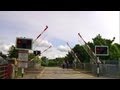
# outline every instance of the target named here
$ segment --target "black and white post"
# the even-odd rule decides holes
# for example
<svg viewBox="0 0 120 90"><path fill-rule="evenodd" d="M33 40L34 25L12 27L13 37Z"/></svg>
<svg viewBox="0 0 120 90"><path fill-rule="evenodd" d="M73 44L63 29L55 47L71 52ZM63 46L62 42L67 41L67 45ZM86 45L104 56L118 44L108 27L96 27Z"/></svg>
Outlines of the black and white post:
<svg viewBox="0 0 120 90"><path fill-rule="evenodd" d="M100 71L100 66L98 65L100 64L99 60L100 62L99 57L97 57L97 77L99 77Z"/></svg>
<svg viewBox="0 0 120 90"><path fill-rule="evenodd" d="M22 68L22 78L24 74L24 68Z"/></svg>

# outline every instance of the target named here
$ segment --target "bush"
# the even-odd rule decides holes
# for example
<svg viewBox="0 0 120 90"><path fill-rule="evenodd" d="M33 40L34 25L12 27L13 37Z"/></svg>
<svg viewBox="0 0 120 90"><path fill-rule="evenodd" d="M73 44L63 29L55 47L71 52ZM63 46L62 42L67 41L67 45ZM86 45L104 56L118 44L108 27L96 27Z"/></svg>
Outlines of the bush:
<svg viewBox="0 0 120 90"><path fill-rule="evenodd" d="M48 66L57 66L57 62L56 62L52 60L50 62L49 60Z"/></svg>
<svg viewBox="0 0 120 90"><path fill-rule="evenodd" d="M47 64L46 63L42 61L41 64L43 66L47 66Z"/></svg>

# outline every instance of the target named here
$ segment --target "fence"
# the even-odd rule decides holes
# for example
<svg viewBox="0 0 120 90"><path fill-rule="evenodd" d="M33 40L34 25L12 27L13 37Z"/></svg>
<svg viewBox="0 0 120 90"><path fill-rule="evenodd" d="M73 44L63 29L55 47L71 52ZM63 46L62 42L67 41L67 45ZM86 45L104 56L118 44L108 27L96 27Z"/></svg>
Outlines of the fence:
<svg viewBox="0 0 120 90"><path fill-rule="evenodd" d="M112 64L107 64L109 63L108 60L106 64L102 64L98 65L100 66L100 76L103 76L116 78L120 78L120 65L119 61L114 63L111 63L112 61L110 63ZM95 75L97 75L97 65L96 64L84 63L82 64L77 64L77 68L90 72Z"/></svg>
<svg viewBox="0 0 120 90"><path fill-rule="evenodd" d="M118 64L101 64L100 67L100 72L101 76L114 77L120 77L120 69Z"/></svg>
<svg viewBox="0 0 120 90"><path fill-rule="evenodd" d="M10 64L3 64L5 65L0 65L0 79L10 79L12 74L12 65Z"/></svg>

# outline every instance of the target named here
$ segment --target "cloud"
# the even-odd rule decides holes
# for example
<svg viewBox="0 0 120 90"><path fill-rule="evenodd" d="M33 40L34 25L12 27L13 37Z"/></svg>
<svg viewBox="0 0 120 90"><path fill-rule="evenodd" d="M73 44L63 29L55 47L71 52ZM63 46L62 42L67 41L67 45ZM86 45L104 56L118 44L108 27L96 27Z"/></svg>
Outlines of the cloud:
<svg viewBox="0 0 120 90"><path fill-rule="evenodd" d="M9 49L12 45L16 45L13 43L7 44L4 42L5 38L1 37L0 38L0 51L5 54L7 54Z"/></svg>
<svg viewBox="0 0 120 90"><path fill-rule="evenodd" d="M2 26L8 27L6 26L12 23L12 30L16 30L15 26L19 27L17 32L15 35L31 37L35 38L38 33L39 33L44 29L45 25L48 25L48 30L45 32L49 33L49 37L58 38L62 40L73 42L75 43L78 42L76 36L77 38L77 33L79 32L82 34L86 41L92 40L92 38L99 34L99 33L108 38L110 38L114 36L117 37L116 40L117 42L119 38L118 30L119 32L119 12L117 11L109 11L105 12L89 11L78 11L74 12L70 11L65 12L53 11L39 11L35 12L31 11L23 12L15 11L11 12L7 11L3 12L1 10L0 15L0 20L4 21L9 23ZM11 28L8 28L9 31L10 30Z"/></svg>
<svg viewBox="0 0 120 90"><path fill-rule="evenodd" d="M62 45L58 46L59 47L54 47L51 42L50 42L47 40L42 40L41 39L37 40L34 44L34 47L37 47L33 50L40 50L42 52L45 50L50 46L52 46L52 47L43 53L42 54L42 56L46 56L47 58L52 59L59 57L64 57L67 53L67 47ZM58 48L59 48L59 49L58 50Z"/></svg>
<svg viewBox="0 0 120 90"><path fill-rule="evenodd" d="M46 40L38 40L34 43L34 47L46 47L53 46L51 43Z"/></svg>
<svg viewBox="0 0 120 90"><path fill-rule="evenodd" d="M101 34L103 37L104 38L112 39L115 35L116 39L115 42L119 42L119 12L115 11L100 12L92 11L69 11L65 12L59 11L30 11L25 12L21 11L0 11L0 29L1 37L5 37L4 42L1 42L1 39L0 42L0 50L6 51L8 49L9 45L10 42L14 43L17 36L18 37L22 37L35 38L41 33L47 24L48 26L48 28L45 33L44 32L44 36L46 32L47 35L48 33L47 40L42 40L41 42L41 39L37 40L33 47L36 47L36 49L43 51L51 45L52 45L52 48L45 52L46 56L50 57L51 58L60 56L60 57L65 55L67 52L67 46L64 45L64 42L68 41L72 47L76 44L80 42L78 42L79 39L77 33L79 32L85 40L86 42L88 41L92 41L92 37L93 39L97 34Z"/></svg>
<svg viewBox="0 0 120 90"><path fill-rule="evenodd" d="M68 52L70 50L68 46L64 45L66 46L61 45L60 46L59 45L57 49L62 52Z"/></svg>
<svg viewBox="0 0 120 90"><path fill-rule="evenodd" d="M0 45L0 51L2 51L2 53L7 54L9 49L13 44L4 44Z"/></svg>
<svg viewBox="0 0 120 90"><path fill-rule="evenodd" d="M42 54L42 56L46 56L47 58L52 59L59 57L63 57L67 55L66 54L69 52L62 52L55 47L53 47L49 50L51 51L46 51L46 52Z"/></svg>

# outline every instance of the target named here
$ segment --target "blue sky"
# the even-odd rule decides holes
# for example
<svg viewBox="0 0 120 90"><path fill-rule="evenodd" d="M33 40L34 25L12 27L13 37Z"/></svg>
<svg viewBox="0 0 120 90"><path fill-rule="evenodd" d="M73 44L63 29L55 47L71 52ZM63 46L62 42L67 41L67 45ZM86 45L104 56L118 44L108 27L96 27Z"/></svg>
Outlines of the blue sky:
<svg viewBox="0 0 120 90"><path fill-rule="evenodd" d="M37 49L43 50L48 47L45 47L50 45L54 46L53 47L45 53L42 55L49 57L49 58L61 56L65 56L67 53L67 49L69 49L66 45L66 41L69 42L72 47L76 44L80 42L78 42L79 39L77 33L80 32L83 37L86 41L92 41L92 37L93 39L97 34L101 34L103 38L113 39L111 38L115 37L117 37L116 38L115 42L119 43L119 12L117 11L0 11L0 43L2 43L0 47L1 51L6 52L11 44L15 44L16 37L22 37L31 38L35 39L42 31L45 27L47 25L48 25L48 29L47 30L39 39L36 43L38 44ZM45 39L43 39L41 43L41 40L43 38Z"/></svg>

